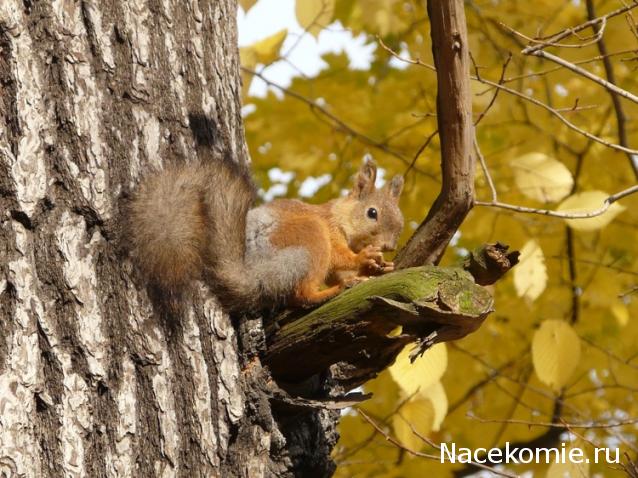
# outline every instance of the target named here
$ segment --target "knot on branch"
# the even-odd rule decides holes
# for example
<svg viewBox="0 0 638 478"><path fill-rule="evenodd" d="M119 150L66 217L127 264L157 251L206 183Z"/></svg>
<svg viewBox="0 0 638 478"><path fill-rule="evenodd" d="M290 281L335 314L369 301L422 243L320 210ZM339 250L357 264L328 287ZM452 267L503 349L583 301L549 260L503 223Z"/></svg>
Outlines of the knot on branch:
<svg viewBox="0 0 638 478"><path fill-rule="evenodd" d="M520 253L517 251L508 252L509 246L498 242L493 244L487 244L476 250L470 253L464 264L464 269L471 273L478 285L491 285L498 281L502 276L519 262Z"/></svg>

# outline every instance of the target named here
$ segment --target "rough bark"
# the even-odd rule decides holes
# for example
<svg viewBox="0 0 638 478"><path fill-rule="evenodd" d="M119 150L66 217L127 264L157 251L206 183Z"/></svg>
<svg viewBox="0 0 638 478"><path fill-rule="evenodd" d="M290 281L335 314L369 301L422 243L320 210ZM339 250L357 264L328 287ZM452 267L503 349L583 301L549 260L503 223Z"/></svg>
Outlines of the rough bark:
<svg viewBox="0 0 638 478"><path fill-rule="evenodd" d="M122 258L117 242L122 203L143 173L164 163L192 160L199 155L225 154L240 162L247 159L241 119L235 0L176 1L60 0L39 2L4 0L0 3L0 381L0 475L36 477L75 476L149 477L156 476L260 476L293 474L293 470L325 474L331 470L329 451L336 440L334 411L273 411L268 377L256 354L263 343L261 320L236 320L237 328L202 286L200 295L179 323L168 323L154 313L143 286L134 282L130 264Z"/></svg>

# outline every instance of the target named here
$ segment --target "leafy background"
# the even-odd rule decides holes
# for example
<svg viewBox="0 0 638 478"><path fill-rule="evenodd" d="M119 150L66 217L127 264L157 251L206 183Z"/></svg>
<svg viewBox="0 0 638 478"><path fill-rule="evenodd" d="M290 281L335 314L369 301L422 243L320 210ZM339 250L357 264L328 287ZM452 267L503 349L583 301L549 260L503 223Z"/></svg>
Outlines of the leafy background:
<svg viewBox="0 0 638 478"><path fill-rule="evenodd" d="M620 447L623 464L636 459L638 403L637 242L637 196L628 196L595 219L567 220L485 206L474 207L447 252L442 264L456 263L478 245L499 240L522 252L521 263L494 288L496 311L477 332L453 344L435 346L411 367L403 353L389 370L364 387L375 396L361 406L368 420L357 410L348 410L340 424L341 439L333 455L339 465L337 476L452 476L477 470L412 455L408 450L439 456L431 443L454 442L461 447L501 447L506 442L524 445L560 446L561 442L585 448L592 463L576 467L540 464L507 466L510 472L539 476L623 476L622 465L593 464L593 447ZM296 17L306 36L319 37L323 30L343 30L362 36L373 54L368 68L354 68L346 52L323 54L324 67L314 75L297 74L287 86L271 83L262 98L250 94L255 72L266 80L273 66L288 62L300 39L285 29L242 48L246 134L263 198L300 197L319 203L343 193L365 154L373 155L382 168L381 181L397 173L406 175L406 187L400 204L406 218L404 243L427 213L440 188L440 164L436 117L436 77L433 71L428 22L424 2L389 0L296 0ZM486 112L476 130L477 139L501 201L514 205L562 211L598 209L605 198L636 183L634 157L591 140L560 122L554 113L510 93L474 80L474 117ZM609 92L572 71L520 52L529 43L511 29L531 37L555 32L588 21L587 5L582 1L478 1L465 1L471 51L477 75L539 100L579 127L611 143L619 143L618 119ZM619 87L637 93L638 43L634 18L631 13L608 20L602 38ZM604 78L607 74L591 28L562 42L580 47L550 50ZM627 145L638 147L637 104L622 99ZM484 173L476 171L477 199L490 202L491 194ZM592 2L598 16L623 6L619 0ZM551 422L568 425L569 432L541 425ZM249 12L257 0L241 0L243 10ZM399 441L401 448L388 441L386 435Z"/></svg>

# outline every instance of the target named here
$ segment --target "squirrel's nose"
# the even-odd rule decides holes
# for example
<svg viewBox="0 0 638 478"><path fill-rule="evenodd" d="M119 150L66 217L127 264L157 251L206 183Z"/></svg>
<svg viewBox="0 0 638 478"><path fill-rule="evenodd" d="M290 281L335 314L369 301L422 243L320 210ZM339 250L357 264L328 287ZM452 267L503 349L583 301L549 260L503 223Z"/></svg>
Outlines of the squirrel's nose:
<svg viewBox="0 0 638 478"><path fill-rule="evenodd" d="M391 252L395 250L397 246L393 245L384 244L382 248L382 251L385 252Z"/></svg>

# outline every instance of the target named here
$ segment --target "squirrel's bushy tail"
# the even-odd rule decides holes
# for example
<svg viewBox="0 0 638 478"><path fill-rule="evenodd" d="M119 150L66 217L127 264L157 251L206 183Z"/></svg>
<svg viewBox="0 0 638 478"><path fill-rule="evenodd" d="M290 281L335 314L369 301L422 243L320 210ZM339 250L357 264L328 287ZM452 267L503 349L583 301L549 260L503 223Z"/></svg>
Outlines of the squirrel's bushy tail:
<svg viewBox="0 0 638 478"><path fill-rule="evenodd" d="M124 240L135 263L149 284L170 300L181 300L182 294L194 280L204 279L226 307L253 306L247 302L256 296L255 289L257 285L245 265L246 216L255 199L255 189L247 168L230 161L217 161L213 163L170 166L151 175L143 181L128 205Z"/></svg>

